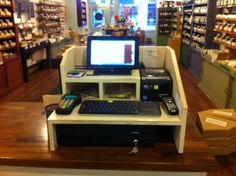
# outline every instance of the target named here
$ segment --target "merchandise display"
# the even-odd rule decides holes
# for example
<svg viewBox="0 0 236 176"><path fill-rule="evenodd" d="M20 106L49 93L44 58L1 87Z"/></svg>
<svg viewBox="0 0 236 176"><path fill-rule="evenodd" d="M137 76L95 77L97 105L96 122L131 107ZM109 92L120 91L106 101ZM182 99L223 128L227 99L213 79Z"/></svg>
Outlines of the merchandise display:
<svg viewBox="0 0 236 176"><path fill-rule="evenodd" d="M207 22L207 17L208 3L206 0L202 1L198 0L200 1L195 1L193 13L193 21L194 25L193 26L192 41L191 45L192 47L197 49L200 50L204 49L206 44L206 40Z"/></svg>
<svg viewBox="0 0 236 176"><path fill-rule="evenodd" d="M14 5L12 0L0 0L0 96L7 93L8 91L12 90L18 86L22 83L22 71L20 57L19 48L18 37L17 32L18 34L18 29L16 25L15 27L13 13L14 15Z"/></svg>
<svg viewBox="0 0 236 176"><path fill-rule="evenodd" d="M218 0L217 3L217 7L220 7L227 6L225 7L229 6L236 5L236 1L234 0Z"/></svg>
<svg viewBox="0 0 236 176"><path fill-rule="evenodd" d="M217 3L217 7L219 11L219 12L216 16L216 24L214 30L217 33L214 38L214 42L220 45L222 45L228 48L232 49L236 49L236 37L235 39L236 33L236 28L235 21L236 15L233 13L236 7L236 1L226 1L218 0Z"/></svg>
<svg viewBox="0 0 236 176"><path fill-rule="evenodd" d="M183 23L182 42L188 45L191 45L191 47L201 51L202 49L214 47L212 45L212 37L213 39L212 31L214 27L214 25L212 22L212 18L214 18L214 13L215 5L216 1L198 0L191 4L189 3L183 6L183 15L184 13L183 19Z"/></svg>
<svg viewBox="0 0 236 176"><path fill-rule="evenodd" d="M15 27L13 21L13 11L12 2L9 0L4 0L0 1L0 18L1 16L0 23L0 64L4 64L4 60L16 55L15 51L16 47L16 42Z"/></svg>
<svg viewBox="0 0 236 176"><path fill-rule="evenodd" d="M174 8L170 3L170 7L164 7L158 8L158 24L157 28L158 32L157 39L157 45L166 45L168 44L168 40L171 35L176 31L177 31L178 25L178 8Z"/></svg>
<svg viewBox="0 0 236 176"><path fill-rule="evenodd" d="M193 9L192 5L186 5L188 6L183 6L183 26L182 30L183 28L182 33L182 42L188 45L190 44L191 31L192 21L192 13Z"/></svg>
<svg viewBox="0 0 236 176"><path fill-rule="evenodd" d="M37 5L37 9L36 11L38 15L37 19L38 21L38 26L42 31L42 33L47 33L49 37L53 34L59 34L64 30L65 16L65 7L62 3L53 1L49 1L41 0Z"/></svg>

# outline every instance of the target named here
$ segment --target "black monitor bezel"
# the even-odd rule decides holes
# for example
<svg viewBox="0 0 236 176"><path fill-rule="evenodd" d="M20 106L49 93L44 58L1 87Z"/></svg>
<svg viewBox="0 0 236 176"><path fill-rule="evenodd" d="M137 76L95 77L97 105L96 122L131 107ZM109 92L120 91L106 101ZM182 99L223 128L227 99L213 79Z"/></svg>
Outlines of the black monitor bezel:
<svg viewBox="0 0 236 176"><path fill-rule="evenodd" d="M90 69L96 70L97 69L137 69L139 66L139 42L137 37L131 36L88 36L87 41L87 68ZM122 41L129 40L129 41L131 40L135 41L135 61L134 65L92 65L91 62L91 41L94 40L105 40L103 41L112 40L124 40ZM114 49L112 48L106 48L109 49Z"/></svg>

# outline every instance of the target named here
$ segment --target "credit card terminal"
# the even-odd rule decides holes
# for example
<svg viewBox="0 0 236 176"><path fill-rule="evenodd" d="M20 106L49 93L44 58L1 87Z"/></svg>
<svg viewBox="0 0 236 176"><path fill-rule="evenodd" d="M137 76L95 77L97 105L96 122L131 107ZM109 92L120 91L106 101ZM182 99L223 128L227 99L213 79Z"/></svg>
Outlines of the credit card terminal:
<svg viewBox="0 0 236 176"><path fill-rule="evenodd" d="M66 115L71 113L75 106L79 105L81 102L81 96L79 95L67 94L63 96L61 100L56 109L56 114L61 114Z"/></svg>

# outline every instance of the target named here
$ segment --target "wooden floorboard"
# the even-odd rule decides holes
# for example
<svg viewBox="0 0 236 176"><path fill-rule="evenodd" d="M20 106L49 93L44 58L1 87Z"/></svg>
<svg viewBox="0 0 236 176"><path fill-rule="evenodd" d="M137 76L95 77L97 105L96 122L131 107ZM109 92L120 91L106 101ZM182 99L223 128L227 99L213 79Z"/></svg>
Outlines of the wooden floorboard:
<svg viewBox="0 0 236 176"><path fill-rule="evenodd" d="M35 102L42 101L42 95L47 94L60 93L60 86L59 71L56 69L51 69L49 70L44 70L34 73L30 75L30 81L24 84L4 97L0 98L0 101L8 101L29 102ZM193 120L197 120L197 112L213 108L215 108L215 106L207 97L198 87L198 80L186 69L180 65L180 71L186 96L189 109L188 110L188 118L192 118ZM219 165L216 172L208 173L208 176L236 176L236 151L235 153L225 156L216 157L217 161L218 161Z"/></svg>
<svg viewBox="0 0 236 176"><path fill-rule="evenodd" d="M8 101L13 102L11 101L18 102L35 102L42 101L42 95L46 94L59 93L60 93L60 86L59 71L56 69L46 69L44 70L38 71L31 74L29 78L29 82L25 83L21 86L15 90L9 93L8 95L1 98L0 101Z"/></svg>

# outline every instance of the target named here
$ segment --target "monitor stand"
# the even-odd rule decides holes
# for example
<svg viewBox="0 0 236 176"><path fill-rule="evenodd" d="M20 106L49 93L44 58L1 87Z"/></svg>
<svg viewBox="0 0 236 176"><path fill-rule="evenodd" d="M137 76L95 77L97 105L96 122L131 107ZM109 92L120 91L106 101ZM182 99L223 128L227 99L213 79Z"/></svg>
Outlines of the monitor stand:
<svg viewBox="0 0 236 176"><path fill-rule="evenodd" d="M122 69L118 68L120 69L116 68L118 69L95 69L94 71L94 75L131 75L132 71L131 69Z"/></svg>

